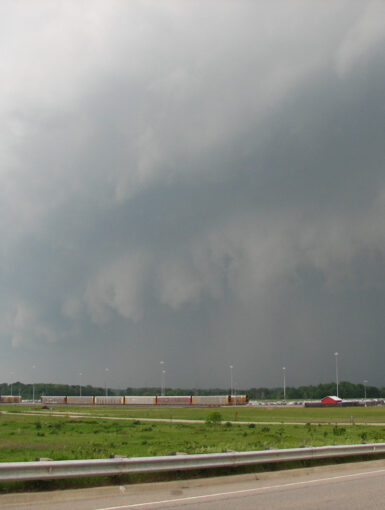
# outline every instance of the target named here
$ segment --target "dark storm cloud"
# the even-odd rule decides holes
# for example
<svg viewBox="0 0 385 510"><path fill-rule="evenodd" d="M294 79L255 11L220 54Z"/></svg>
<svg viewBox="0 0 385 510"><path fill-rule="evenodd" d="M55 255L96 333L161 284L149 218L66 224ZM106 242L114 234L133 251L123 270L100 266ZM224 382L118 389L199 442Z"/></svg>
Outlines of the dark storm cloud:
<svg viewBox="0 0 385 510"><path fill-rule="evenodd" d="M285 365L292 385L333 379L333 351L340 351L342 378L382 384L385 227L384 70L384 8L380 2L337 2L331 7L309 2L278 3L274 7L262 2L208 2L203 10L199 3L167 2L95 3L92 11L71 1L48 8L37 1L32 8L5 2L2 7L4 60L0 90L1 296L0 301L3 371L36 378L30 366L37 364L41 379L69 382L81 370L91 383L102 384L108 367L111 386L159 384L159 360L166 360L168 384L183 386L227 386L229 362L234 364L236 386L279 385L281 366Z"/></svg>

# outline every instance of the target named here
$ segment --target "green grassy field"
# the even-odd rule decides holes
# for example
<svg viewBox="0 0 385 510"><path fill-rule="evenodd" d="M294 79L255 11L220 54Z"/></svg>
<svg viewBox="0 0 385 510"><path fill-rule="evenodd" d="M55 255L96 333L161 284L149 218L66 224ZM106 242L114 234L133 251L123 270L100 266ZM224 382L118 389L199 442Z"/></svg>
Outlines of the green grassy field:
<svg viewBox="0 0 385 510"><path fill-rule="evenodd" d="M279 408L271 407L224 407L219 409L224 421L237 421L274 422L283 423L287 422L324 423L356 422L371 423L385 423L385 407L381 406L377 407L313 408L292 407L288 406ZM210 410L206 408L177 408L141 407L143 408L93 406L89 407L77 407L55 406L50 408L56 412L76 412L98 416L132 417L139 418L152 418L205 420ZM2 405L0 410L16 412L24 412L30 410L42 410L41 405L29 406L8 406Z"/></svg>
<svg viewBox="0 0 385 510"><path fill-rule="evenodd" d="M331 411L337 411L340 419L347 419L346 409L312 409L308 415L304 409L274 409L270 414L266 409L219 409L225 422L216 425L204 423L191 424L130 421L115 421L83 417L73 418L66 416L50 416L49 412L42 416L25 416L18 413L0 415L0 462L21 461L29 461L39 457L48 457L55 460L97 458L104 458L112 454L131 456L147 456L166 455L176 451L188 453L210 453L230 450L241 451L271 448L288 448L304 446L317 446L333 444L352 444L366 442L385 442L385 426L349 426L335 425L336 419L330 417ZM72 408L73 411L103 414L107 416L124 414L126 416L138 415L152 417L180 417L205 419L212 411L207 409L139 409L99 408ZM262 416L272 421L293 420L294 415L298 421L306 421L308 425L229 425L226 420L233 420L237 411L237 419L249 420L253 419L263 421ZM375 421L372 416L379 418L378 409L363 409L359 420ZM312 419L320 421L320 415L327 424L317 425L311 423ZM17 410L8 406L6 411Z"/></svg>

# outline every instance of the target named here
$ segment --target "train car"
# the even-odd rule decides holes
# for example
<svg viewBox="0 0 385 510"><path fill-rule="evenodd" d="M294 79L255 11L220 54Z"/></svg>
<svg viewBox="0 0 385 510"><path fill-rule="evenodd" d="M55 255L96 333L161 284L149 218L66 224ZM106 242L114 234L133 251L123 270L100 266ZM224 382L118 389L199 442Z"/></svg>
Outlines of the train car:
<svg viewBox="0 0 385 510"><path fill-rule="evenodd" d="M41 403L44 405L63 405L67 403L66 399L68 398L65 396L41 396Z"/></svg>
<svg viewBox="0 0 385 510"><path fill-rule="evenodd" d="M233 395L229 397L229 400L231 405L244 405L248 403L248 399L247 395Z"/></svg>
<svg viewBox="0 0 385 510"><path fill-rule="evenodd" d="M230 403L230 397L227 395L220 395L214 396L216 395L205 396L201 395L199 396L192 396L192 405L207 406L216 406L229 405Z"/></svg>
<svg viewBox="0 0 385 510"><path fill-rule="evenodd" d="M96 396L95 395L94 400L95 405L122 405L124 402L124 397L122 396Z"/></svg>
<svg viewBox="0 0 385 510"><path fill-rule="evenodd" d="M4 396L0 396L0 403L21 403L22 401L22 397L20 396L6 395L2 395Z"/></svg>
<svg viewBox="0 0 385 510"><path fill-rule="evenodd" d="M124 399L124 405L156 405L156 396L125 396Z"/></svg>
<svg viewBox="0 0 385 510"><path fill-rule="evenodd" d="M94 398L96 397L90 396L67 396L66 399L68 405L93 405L94 403Z"/></svg>
<svg viewBox="0 0 385 510"><path fill-rule="evenodd" d="M191 397L189 396L157 396L156 399L156 404L159 405L191 405Z"/></svg>

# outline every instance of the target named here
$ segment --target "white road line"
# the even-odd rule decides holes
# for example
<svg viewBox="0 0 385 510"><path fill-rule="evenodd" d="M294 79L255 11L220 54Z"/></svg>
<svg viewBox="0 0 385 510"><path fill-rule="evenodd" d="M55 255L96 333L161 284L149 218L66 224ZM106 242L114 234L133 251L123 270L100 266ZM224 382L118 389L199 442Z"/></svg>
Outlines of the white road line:
<svg viewBox="0 0 385 510"><path fill-rule="evenodd" d="M325 482L357 477L382 473L385 473L385 469L378 470L331 477L308 480L307 481L293 482L284 484L261 487L228 492L219 493L194 496L157 501L130 504L121 506L107 507L95 509L96 510L121 510L144 507L154 505L159 505L173 503L184 502L202 499L206 499L224 496L228 496L256 492L261 492L267 490L292 487L311 484L319 482Z"/></svg>

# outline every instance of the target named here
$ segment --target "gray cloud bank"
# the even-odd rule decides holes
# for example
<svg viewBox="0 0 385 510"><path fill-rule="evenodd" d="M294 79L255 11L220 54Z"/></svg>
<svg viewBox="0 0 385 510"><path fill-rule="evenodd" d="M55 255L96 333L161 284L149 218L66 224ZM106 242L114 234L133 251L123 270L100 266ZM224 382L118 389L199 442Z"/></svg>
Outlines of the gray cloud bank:
<svg viewBox="0 0 385 510"><path fill-rule="evenodd" d="M76 382L81 371L85 383L103 384L108 370L108 384L115 386L160 385L160 360L166 360L167 384L175 386L229 386L229 363L233 363L237 387L281 385L281 366L287 366L287 384L317 383L334 379L334 350L339 352L341 378L384 385L385 221L385 57L385 8L382 2L341 1L326 5L318 2L113 2L3 2L0 8L0 233L0 326L2 379Z"/></svg>

